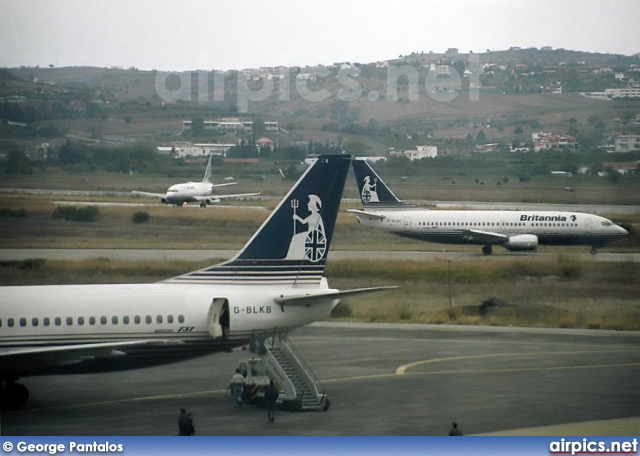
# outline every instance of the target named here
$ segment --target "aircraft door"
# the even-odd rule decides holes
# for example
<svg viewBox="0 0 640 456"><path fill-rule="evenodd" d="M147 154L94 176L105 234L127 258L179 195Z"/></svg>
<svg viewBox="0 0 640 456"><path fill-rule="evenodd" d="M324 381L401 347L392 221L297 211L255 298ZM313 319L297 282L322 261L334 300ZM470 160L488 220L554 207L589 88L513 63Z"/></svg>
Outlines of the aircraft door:
<svg viewBox="0 0 640 456"><path fill-rule="evenodd" d="M210 306L207 319L209 332L212 338L217 339L221 338L226 339L228 338L230 327L230 319L228 298L214 298Z"/></svg>
<svg viewBox="0 0 640 456"><path fill-rule="evenodd" d="M411 221L410 217L404 217L404 231L410 231L411 229Z"/></svg>
<svg viewBox="0 0 640 456"><path fill-rule="evenodd" d="M587 233L591 232L592 226L591 228L591 223L592 221L590 217L585 217L585 223L584 225L585 233Z"/></svg>

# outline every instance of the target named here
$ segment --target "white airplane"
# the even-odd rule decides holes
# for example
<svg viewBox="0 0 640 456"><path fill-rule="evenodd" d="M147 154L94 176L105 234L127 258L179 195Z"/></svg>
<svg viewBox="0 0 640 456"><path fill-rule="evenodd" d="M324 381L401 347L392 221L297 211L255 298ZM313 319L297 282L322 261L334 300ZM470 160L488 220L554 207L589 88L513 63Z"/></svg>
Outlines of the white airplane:
<svg viewBox="0 0 640 456"><path fill-rule="evenodd" d="M595 254L597 248L622 237L628 233L625 229L602 217L586 213L559 211L453 210L426 210L401 202L385 184L365 160L353 159L353 166L364 210L347 210L355 215L360 223L405 237L429 242L449 244L469 244L482 245L483 254L492 254L492 245L500 245L510 251L534 251L538 245L587 245L592 247L591 253Z"/></svg>
<svg viewBox="0 0 640 456"><path fill-rule="evenodd" d="M240 252L228 261L156 283L142 284L53 285L0 287L0 377L4 404L13 406L25 403L29 396L28 389L15 381L23 376L96 372L131 369L174 362L246 345L253 334L281 332L327 318L341 297L395 287L362 288L342 291L330 288L323 274L350 160L350 155L325 155L318 158L307 170Z"/></svg>
<svg viewBox="0 0 640 456"><path fill-rule="evenodd" d="M161 202L165 204L171 204L180 207L189 202L199 202L201 207L206 207L207 204L211 205L219 203L223 199L228 199L259 195L259 193L250 193L226 195L213 195L213 188L227 186L236 184L236 182L229 182L221 184L212 184L210 180L212 172L211 157L210 154L205 174L201 182L189 182L172 185L165 194L154 193L138 191L132 191L135 195L161 198Z"/></svg>

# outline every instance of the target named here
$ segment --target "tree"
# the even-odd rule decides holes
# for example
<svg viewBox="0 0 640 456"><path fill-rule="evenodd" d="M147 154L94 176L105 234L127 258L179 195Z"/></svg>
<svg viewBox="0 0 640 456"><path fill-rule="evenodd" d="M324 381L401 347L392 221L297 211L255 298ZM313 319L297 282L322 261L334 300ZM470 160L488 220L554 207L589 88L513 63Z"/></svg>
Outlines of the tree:
<svg viewBox="0 0 640 456"><path fill-rule="evenodd" d="M486 136L484 132L484 130L480 130L476 136L476 143L484 143L486 140Z"/></svg>
<svg viewBox="0 0 640 456"><path fill-rule="evenodd" d="M197 115L192 118L192 134L195 136L199 136L203 134L204 132L204 122L202 116Z"/></svg>
<svg viewBox="0 0 640 456"><path fill-rule="evenodd" d="M58 158L59 164L63 165L68 164L73 164L82 162L86 156L85 152L77 145L68 140L60 147L58 154Z"/></svg>
<svg viewBox="0 0 640 456"><path fill-rule="evenodd" d="M24 152L15 150L10 152L7 157L7 174L33 174L33 169L31 166L31 162L25 154Z"/></svg>

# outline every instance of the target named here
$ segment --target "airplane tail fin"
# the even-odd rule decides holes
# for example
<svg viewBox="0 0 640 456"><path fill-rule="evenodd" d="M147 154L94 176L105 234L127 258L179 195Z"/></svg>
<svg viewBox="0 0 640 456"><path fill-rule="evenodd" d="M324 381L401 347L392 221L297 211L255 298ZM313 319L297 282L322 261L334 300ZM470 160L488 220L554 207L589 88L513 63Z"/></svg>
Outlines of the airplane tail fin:
<svg viewBox="0 0 640 456"><path fill-rule="evenodd" d="M362 204L365 209L388 208L397 208L401 207L405 208L410 206L398 199L384 182L377 174L366 160L355 158L352 162L355 175Z"/></svg>
<svg viewBox="0 0 640 456"><path fill-rule="evenodd" d="M204 183L208 183L211 181L212 169L212 156L210 153L207 166L202 182Z"/></svg>
<svg viewBox="0 0 640 456"><path fill-rule="evenodd" d="M169 279L172 282L222 283L272 285L270 284L311 285L318 286L321 282L351 157L350 155L321 155L309 167L298 181L239 253L234 257L226 262Z"/></svg>

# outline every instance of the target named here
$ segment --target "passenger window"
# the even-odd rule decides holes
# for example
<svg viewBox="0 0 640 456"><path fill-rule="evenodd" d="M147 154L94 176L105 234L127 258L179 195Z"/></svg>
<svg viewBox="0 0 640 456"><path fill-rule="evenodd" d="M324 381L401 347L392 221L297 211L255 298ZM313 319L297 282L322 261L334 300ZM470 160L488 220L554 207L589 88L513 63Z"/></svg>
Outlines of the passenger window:
<svg viewBox="0 0 640 456"><path fill-rule="evenodd" d="M178 318L178 322L180 323L184 323L184 315L179 315Z"/></svg>
<svg viewBox="0 0 640 456"><path fill-rule="evenodd" d="M162 315L157 315L156 320L156 321L158 324L162 324L163 323L163 319Z"/></svg>
<svg viewBox="0 0 640 456"><path fill-rule="evenodd" d="M170 324L172 324L174 320L174 319L173 315L168 315L167 318L167 322Z"/></svg>
<svg viewBox="0 0 640 456"><path fill-rule="evenodd" d="M145 316L145 323L147 324L151 324L152 322L152 317L150 315L146 315L148 316Z"/></svg>
<svg viewBox="0 0 640 456"><path fill-rule="evenodd" d="M100 320L101 325L106 325L107 323L107 318L106 316L102 316L101 315Z"/></svg>
<svg viewBox="0 0 640 456"><path fill-rule="evenodd" d="M56 316L54 321L56 326L61 326L62 322L61 318Z"/></svg>
<svg viewBox="0 0 640 456"><path fill-rule="evenodd" d="M141 322L141 317L138 315L137 314L134 318L134 323L136 324L140 324Z"/></svg>
<svg viewBox="0 0 640 456"><path fill-rule="evenodd" d="M66 320L66 324L69 326L73 325L73 318L71 317L67 317Z"/></svg>
<svg viewBox="0 0 640 456"><path fill-rule="evenodd" d="M45 317L43 320L44 327L45 326L50 326L50 319L49 317Z"/></svg>
<svg viewBox="0 0 640 456"><path fill-rule="evenodd" d="M124 325L125 323L127 326L130 322L130 320L129 316L123 316L122 320Z"/></svg>
<svg viewBox="0 0 640 456"><path fill-rule="evenodd" d="M15 319L12 318L8 319L7 324L9 327L13 327L14 325L14 320Z"/></svg>
<svg viewBox="0 0 640 456"><path fill-rule="evenodd" d="M39 325L39 321L38 318L33 318L32 321L32 326L37 327Z"/></svg>
<svg viewBox="0 0 640 456"><path fill-rule="evenodd" d="M78 325L84 325L85 321L85 318L83 317L78 317L77 321Z"/></svg>
<svg viewBox="0 0 640 456"><path fill-rule="evenodd" d="M117 316L112 316L112 319L111 320L113 325L117 325L119 320Z"/></svg>
<svg viewBox="0 0 640 456"><path fill-rule="evenodd" d="M89 317L89 324L91 325L95 325L96 323L96 318L94 316L90 316L92 317Z"/></svg>
<svg viewBox="0 0 640 456"><path fill-rule="evenodd" d="M21 327L25 327L27 325L27 321L26 318L20 318L19 323Z"/></svg>

